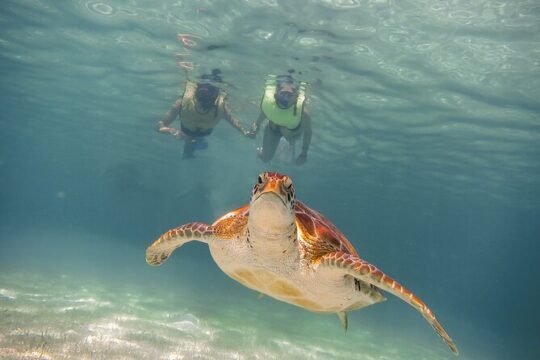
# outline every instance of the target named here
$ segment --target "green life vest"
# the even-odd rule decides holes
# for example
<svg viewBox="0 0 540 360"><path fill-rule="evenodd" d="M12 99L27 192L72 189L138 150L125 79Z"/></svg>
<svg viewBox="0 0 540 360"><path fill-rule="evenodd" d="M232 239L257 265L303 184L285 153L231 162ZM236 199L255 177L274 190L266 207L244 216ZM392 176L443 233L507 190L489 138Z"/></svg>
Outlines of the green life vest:
<svg viewBox="0 0 540 360"><path fill-rule="evenodd" d="M272 81L267 83L261 105L261 110L269 120L276 125L283 126L291 130L295 129L300 125L305 97L305 87L304 83L301 83L298 89L298 95L296 103L285 110L279 107L275 100L276 82Z"/></svg>

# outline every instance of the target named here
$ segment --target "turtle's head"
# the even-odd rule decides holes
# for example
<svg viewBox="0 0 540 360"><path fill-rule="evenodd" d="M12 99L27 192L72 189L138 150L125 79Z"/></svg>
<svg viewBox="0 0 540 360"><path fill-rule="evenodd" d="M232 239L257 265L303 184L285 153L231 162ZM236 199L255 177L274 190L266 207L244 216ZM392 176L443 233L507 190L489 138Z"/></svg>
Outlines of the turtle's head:
<svg viewBox="0 0 540 360"><path fill-rule="evenodd" d="M273 172L263 172L258 177L253 189L250 205L249 216L250 229L263 232L266 237L281 237L283 234L291 232L295 222L295 191L291 180L288 176Z"/></svg>

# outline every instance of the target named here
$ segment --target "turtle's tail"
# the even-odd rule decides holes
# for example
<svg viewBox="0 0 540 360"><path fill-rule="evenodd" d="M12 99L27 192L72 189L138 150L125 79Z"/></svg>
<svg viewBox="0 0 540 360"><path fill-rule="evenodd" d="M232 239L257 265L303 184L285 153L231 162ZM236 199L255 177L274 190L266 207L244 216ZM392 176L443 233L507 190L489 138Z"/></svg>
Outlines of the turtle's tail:
<svg viewBox="0 0 540 360"><path fill-rule="evenodd" d="M170 230L163 234L146 249L146 262L150 265L158 266L167 260L174 250L180 247L187 242L195 240L207 243L214 234L214 227L203 223L192 222Z"/></svg>

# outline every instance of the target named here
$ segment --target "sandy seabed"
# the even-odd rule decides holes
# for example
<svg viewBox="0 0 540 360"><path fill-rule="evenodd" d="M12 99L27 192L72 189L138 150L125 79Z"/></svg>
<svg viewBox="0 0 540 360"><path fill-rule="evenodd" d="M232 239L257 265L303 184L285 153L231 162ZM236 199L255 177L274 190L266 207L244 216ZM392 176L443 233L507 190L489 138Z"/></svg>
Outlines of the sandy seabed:
<svg viewBox="0 0 540 360"><path fill-rule="evenodd" d="M349 331L345 336L336 326L337 316L334 323L322 318L300 315L296 320L287 314L276 313L254 298L242 303L230 303L219 312L205 313L204 299L184 297L180 300L172 290L159 295L144 288L120 286L95 279L83 281L79 278L63 275L52 279L42 275L14 273L0 275L0 359L256 359L350 359L373 360L413 359L417 360L450 359L454 356L444 354L444 345L436 343L431 350L396 339L383 338L366 330ZM309 317L310 323L302 327L299 323ZM271 322L280 323L278 327L267 326Z"/></svg>

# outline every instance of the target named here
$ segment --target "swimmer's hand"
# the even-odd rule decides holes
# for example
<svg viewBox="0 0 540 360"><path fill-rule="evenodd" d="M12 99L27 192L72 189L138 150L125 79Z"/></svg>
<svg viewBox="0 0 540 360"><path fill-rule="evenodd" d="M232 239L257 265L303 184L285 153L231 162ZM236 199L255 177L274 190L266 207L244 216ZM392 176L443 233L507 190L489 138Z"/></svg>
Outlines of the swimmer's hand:
<svg viewBox="0 0 540 360"><path fill-rule="evenodd" d="M161 133L169 134L172 135L175 139L179 140L181 139L183 134L182 133L181 131L173 128L165 127L160 130Z"/></svg>
<svg viewBox="0 0 540 360"><path fill-rule="evenodd" d="M169 134L172 135L175 139L179 140L183 138L183 134L180 130L168 127L163 127L158 130L158 132L165 134Z"/></svg>
<svg viewBox="0 0 540 360"><path fill-rule="evenodd" d="M246 136L250 137L251 138L255 138L258 131L258 126L256 122L254 122L251 126L250 130L248 130Z"/></svg>
<svg viewBox="0 0 540 360"><path fill-rule="evenodd" d="M304 164L307 160L307 153L303 152L297 157L296 161L296 165L300 165Z"/></svg>
<svg viewBox="0 0 540 360"><path fill-rule="evenodd" d="M178 140L182 139L183 138L183 134L180 130L170 127L164 125L163 121L159 121L156 127L156 131L163 134L169 134L176 138Z"/></svg>
<svg viewBox="0 0 540 360"><path fill-rule="evenodd" d="M254 139L256 136L256 132L252 130L244 130L243 133L246 137Z"/></svg>

